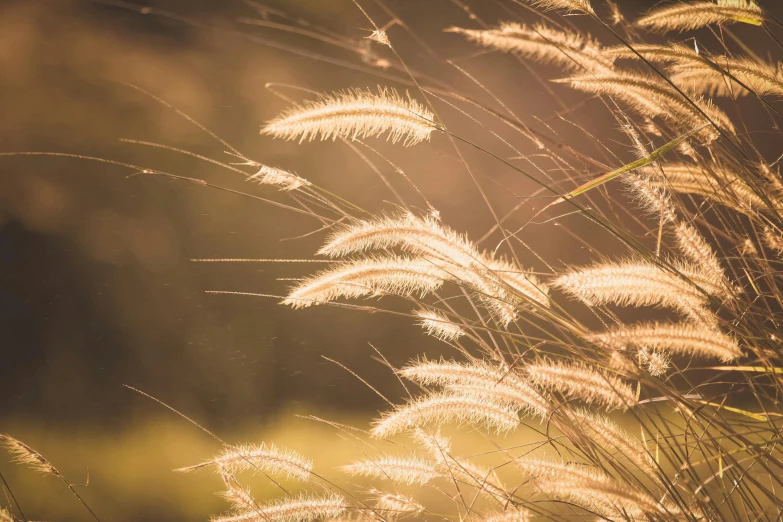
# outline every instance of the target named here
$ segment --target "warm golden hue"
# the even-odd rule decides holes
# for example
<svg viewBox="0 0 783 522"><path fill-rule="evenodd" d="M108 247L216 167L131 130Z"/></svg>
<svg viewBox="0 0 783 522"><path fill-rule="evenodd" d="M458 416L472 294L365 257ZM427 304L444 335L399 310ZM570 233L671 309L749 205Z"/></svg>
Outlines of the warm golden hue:
<svg viewBox="0 0 783 522"><path fill-rule="evenodd" d="M283 115L267 123L262 129L261 133L288 140L310 141L320 136L321 140L344 138L353 140L380 136L386 134L388 139L394 143L400 141L406 145L413 145L429 139L431 133L435 128L432 113L413 99L400 96L396 91L389 89L379 89L377 94L370 91L355 90L332 94L291 109Z"/></svg>

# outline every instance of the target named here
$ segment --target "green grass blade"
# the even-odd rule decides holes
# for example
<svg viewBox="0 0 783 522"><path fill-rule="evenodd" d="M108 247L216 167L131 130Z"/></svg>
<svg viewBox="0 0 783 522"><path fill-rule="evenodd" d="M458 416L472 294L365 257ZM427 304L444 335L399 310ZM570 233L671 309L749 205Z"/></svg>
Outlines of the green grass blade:
<svg viewBox="0 0 783 522"><path fill-rule="evenodd" d="M627 164L617 169L604 174L584 184L565 195L560 197L548 205L547 208L582 194L614 179L621 175L649 165L659 159L668 152L696 133L703 129L708 125L704 125L678 137L652 152L648 155L633 162Z"/></svg>

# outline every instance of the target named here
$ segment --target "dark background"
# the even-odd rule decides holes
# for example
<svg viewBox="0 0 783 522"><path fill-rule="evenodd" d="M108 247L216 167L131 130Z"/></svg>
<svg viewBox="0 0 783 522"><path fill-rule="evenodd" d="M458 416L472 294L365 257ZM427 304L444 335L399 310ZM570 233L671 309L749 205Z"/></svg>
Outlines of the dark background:
<svg viewBox="0 0 783 522"><path fill-rule="evenodd" d="M385 403L342 369L320 357L325 354L346 364L393 398L402 392L387 368L373 360L372 344L398 366L425 350L431 355L448 352L404 319L323 308L295 312L277 305L275 299L204 294L209 289L283 294L290 282L277 279L303 276L319 266L303 264L214 264L189 262L189 258L310 258L324 234L286 240L316 230L318 222L247 198L171 179L133 174L133 170L74 158L0 156L0 427L68 462L86 457L97 440L125 441L149 424L180 420L122 385L139 387L222 433L241 434L238 426L269 427L280 411L330 412L343 416L377 411ZM0 152L57 151L106 158L205 180L290 204L276 189L249 184L236 174L182 154L118 141L128 138L165 144L228 162L224 147L155 100L121 83L130 82L160 97L203 124L254 160L294 171L374 211L392 211L391 196L374 174L345 147L337 143L285 144L258 135L259 126L287 105L264 89L265 82L281 82L319 91L395 84L365 73L268 47L268 41L362 65L356 54L296 35L239 22L240 17L261 18L258 4L236 1L171 1L146 4L188 18L181 19L88 1L0 1ZM495 53L480 56L459 37L440 31L449 25L476 26L455 0L396 0L388 4L441 58L436 62L397 26L388 33L410 64L481 96L480 91L441 60L454 58L528 120L547 117L560 108L537 79L512 58ZM493 221L446 142L435 139L432 146L402 151L378 140L378 146L406 170L453 228L479 238ZM349 1L294 0L265 3L361 42L370 25ZM533 188L530 182L467 153L500 208L508 209ZM591 256L554 226L542 226L526 239L545 260ZM182 502L164 497L131 503L132 491L114 491L114 498L95 500L108 507L120 497L133 506L133 517L178 520ZM508 1L467 2L489 25L504 20L536 20L532 14ZM52 518L59 512L42 488L20 493ZM620 1L621 10L631 19L653 5L651 1ZM597 106L591 131L611 131L615 126ZM201 446L165 469L206 457ZM568 105L585 98L558 86L556 91ZM151 467L140 472L142 484L168 480L145 475L164 471ZM373 2L363 2L380 23L390 19ZM600 245L603 239L583 223L573 226ZM476 132L465 120L454 116L456 132ZM563 125L563 137L585 140L582 134ZM578 16L569 20L607 38ZM18 471L2 462L0 468L15 479ZM524 261L541 271L545 268L531 255ZM23 490L37 483L23 477ZM296 100L307 95L288 90ZM553 75L543 67L544 82Z"/></svg>

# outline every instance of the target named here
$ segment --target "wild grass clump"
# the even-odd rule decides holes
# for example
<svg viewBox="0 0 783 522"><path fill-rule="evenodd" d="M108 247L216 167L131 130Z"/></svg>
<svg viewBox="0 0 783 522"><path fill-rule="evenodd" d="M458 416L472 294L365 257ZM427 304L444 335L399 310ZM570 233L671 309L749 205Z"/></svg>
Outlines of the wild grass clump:
<svg viewBox="0 0 783 522"><path fill-rule="evenodd" d="M774 33L782 27L773 14L751 0L668 2L633 21L612 4L612 26L602 7L587 0L534 0L521 3L551 12L535 24L507 23L444 28L456 41L561 68L553 83L591 96L617 124L619 135L566 144L550 125L539 125L493 104L480 104L468 93L443 89L432 76L412 70L395 45L397 19L382 27L356 2L375 30L371 39L388 54L383 64L408 91L392 85L373 91L353 88L296 105L262 127L264 136L302 142L317 138L341 140L357 151L377 136L407 146L441 146L473 173L461 150L470 148L540 185L543 196L519 207L531 212L527 224L544 215L585 219L621 246L617 255L591 249L591 264L539 258L530 227L515 228L498 216L492 200L476 185L497 222L488 235L497 241L495 250L450 227L432 205L421 211L402 202L393 209L379 209L373 214L287 171L265 167L249 177L292 194L297 210L318 218L327 234L315 255L331 266L299 280L280 301L296 310L317 305L401 314L455 351L455 359L430 360L424 356L394 371L409 397L390 405L366 431L335 426L362 448L354 462L342 467L341 480L316 469L307 458L268 445L228 447L213 460L186 469L211 468L223 479L233 511L215 521L393 520L399 518L504 521L568 520L687 521L778 520L783 506L783 455L781 451L783 366L779 327L783 314L783 187L776 159L763 155L734 101L755 104L767 112L764 131L780 138L781 67L777 62L762 61L730 31L731 24L756 25L775 57L783 54ZM457 454L439 428L450 424L485 433L488 449L474 452L500 461L490 468ZM463 117L478 106L487 118L479 125L492 145L479 145L454 133L444 116L454 109ZM239 483L243 472L262 474L280 487L281 499L259 502ZM516 130L522 143L541 146L524 170L503 159L524 146L502 136L494 127ZM585 162L594 166L587 183L554 182L546 171L552 163L574 174ZM524 431L535 441L520 447L505 447L503 434ZM296 497L276 480L308 480L311 490ZM648 32L705 30L667 43ZM450 500L450 512L432 509L429 491ZM606 159L589 155L620 140L626 141ZM590 126L571 113L559 116L580 129ZM382 62L363 53L369 73ZM370 491L353 484L359 478L374 481ZM620 161L629 148L637 159ZM577 29L591 23L592 36Z"/></svg>

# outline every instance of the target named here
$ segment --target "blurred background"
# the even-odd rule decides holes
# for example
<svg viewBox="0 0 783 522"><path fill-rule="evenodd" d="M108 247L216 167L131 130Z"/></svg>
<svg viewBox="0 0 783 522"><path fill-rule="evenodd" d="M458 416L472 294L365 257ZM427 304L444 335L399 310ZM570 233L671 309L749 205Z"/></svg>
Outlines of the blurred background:
<svg viewBox="0 0 783 522"><path fill-rule="evenodd" d="M430 356L449 353L403 318L323 308L292 312L269 298L206 294L207 289L282 294L291 281L318 268L318 264L194 263L193 258L309 258L323 239L319 222L241 195L169 178L136 174L138 169L64 157L0 156L0 369L0 432L10 433L42 452L74 483L90 482L79 490L105 520L202 520L224 508L216 478L178 475L170 470L206 459L220 449L218 443L170 411L122 385L134 386L173 406L230 442L273 440L305 452L326 471L352 449L332 428L294 416L309 413L363 427L385 403L355 378L321 356L328 356L350 367L392 399L404 392L388 369L373 359L375 347L397 366L426 350ZM394 80L401 72L383 67L388 51L365 39L372 27L350 0L208 1L178 0L141 3L109 1L2 0L0 12L0 152L49 151L103 158L189 177L288 204L293 202L275 189L247 183L241 175L192 156L121 139L163 144L225 162L235 161L221 144L144 90L201 123L253 160L293 171L374 212L395 210L393 195L368 165L342 143L284 144L259 135L259 126L289 105L264 86L276 81L276 91L298 101L313 95L290 86L322 92L352 87L407 86ZM509 0L362 1L381 26L397 15L412 32L393 25L388 34L411 67L491 104L487 94L445 61L449 59L477 78L525 121L555 126L563 142L586 139L579 128L547 119L586 97L549 84L546 67L539 77L512 57L481 52L442 28L537 19L530 11ZM477 239L493 225L492 217L447 141L436 136L431 146L403 149L375 139L372 144L416 183L448 225ZM31 520L87 520L75 500L53 480L16 467L2 454L0 468ZM555 222L535 227L522 238L545 260L590 259L590 253L574 242L570 234L590 234L592 246L607 253L614 244L585 222L570 220L567 234ZM530 181L467 148L464 153L500 214L509 211L536 188ZM441 106L452 131L498 147L468 119ZM426 212L426 206L381 157L372 159L412 206ZM600 106L585 105L578 117L597 116L590 130L611 132L616 126ZM619 7L631 19L654 2L623 0ZM343 47L306 37L305 31L344 36ZM506 134L524 154L535 154L535 147L517 134ZM525 206L508 223L519 225L535 213ZM573 164L579 176L595 172L595 165ZM537 270L547 269L534 255L522 260ZM578 16L571 22L599 34ZM482 246L494 249L499 239L491 236Z"/></svg>

